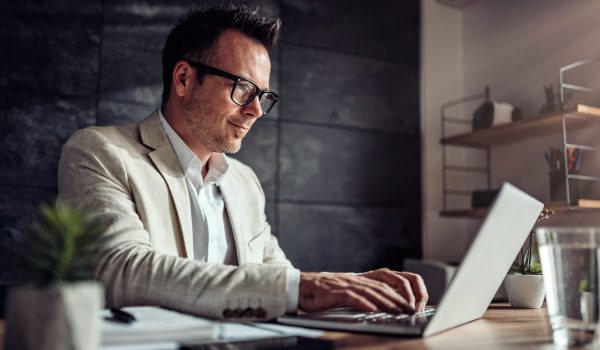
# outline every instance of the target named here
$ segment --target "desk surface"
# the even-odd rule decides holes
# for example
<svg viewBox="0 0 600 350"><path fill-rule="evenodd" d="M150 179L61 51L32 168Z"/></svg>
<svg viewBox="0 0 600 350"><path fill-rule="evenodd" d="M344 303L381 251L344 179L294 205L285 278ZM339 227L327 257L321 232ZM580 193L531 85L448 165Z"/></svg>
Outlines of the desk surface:
<svg viewBox="0 0 600 350"><path fill-rule="evenodd" d="M346 333L328 332L324 338L337 341L341 348L364 349L392 349L396 350L407 349L555 349L552 341L550 325L545 308L539 309L513 309L507 304L492 304L482 319L470 323L424 339L414 339L365 335Z"/></svg>
<svg viewBox="0 0 600 350"><path fill-rule="evenodd" d="M552 343L549 323L545 309L513 309L505 304L492 304L482 319L470 323L425 339L367 335L339 332L327 332L324 338L337 341L340 348L365 349L392 349L396 350L409 349L555 349ZM0 350L3 350L4 336L4 323L0 319Z"/></svg>

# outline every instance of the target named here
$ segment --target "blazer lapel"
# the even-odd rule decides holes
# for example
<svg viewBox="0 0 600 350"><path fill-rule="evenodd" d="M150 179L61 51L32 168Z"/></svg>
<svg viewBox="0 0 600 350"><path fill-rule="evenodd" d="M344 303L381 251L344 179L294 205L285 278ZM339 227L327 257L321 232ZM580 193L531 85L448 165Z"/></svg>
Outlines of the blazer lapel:
<svg viewBox="0 0 600 350"><path fill-rule="evenodd" d="M234 175L230 173L223 180L219 188L224 199L225 205L232 229L235 242L237 256L239 265L243 265L246 261L246 243L244 239L242 228L241 224L242 220L240 211L235 200L236 196L236 189L230 175Z"/></svg>
<svg viewBox="0 0 600 350"><path fill-rule="evenodd" d="M179 222L184 245L184 256L193 258L193 233L190 200L184 175L182 171L176 155L166 135L158 117L156 110L154 113L139 124L140 135L143 143L147 146L156 149L149 153L149 157L163 177L170 191L178 217Z"/></svg>

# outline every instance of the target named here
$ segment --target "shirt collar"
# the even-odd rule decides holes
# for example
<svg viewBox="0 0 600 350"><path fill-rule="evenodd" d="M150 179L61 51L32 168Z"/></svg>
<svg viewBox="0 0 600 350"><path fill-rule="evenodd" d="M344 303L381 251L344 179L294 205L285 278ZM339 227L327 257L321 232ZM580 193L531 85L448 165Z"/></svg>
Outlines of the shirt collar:
<svg viewBox="0 0 600 350"><path fill-rule="evenodd" d="M199 159L170 125L163 114L161 108L158 108L158 113L159 119L172 146L176 154L183 172L186 176L198 188L202 187L206 184L214 182L218 185L220 184L228 171L229 165L227 158L223 153L213 153L209 159L209 171L203 180L201 174L202 165Z"/></svg>

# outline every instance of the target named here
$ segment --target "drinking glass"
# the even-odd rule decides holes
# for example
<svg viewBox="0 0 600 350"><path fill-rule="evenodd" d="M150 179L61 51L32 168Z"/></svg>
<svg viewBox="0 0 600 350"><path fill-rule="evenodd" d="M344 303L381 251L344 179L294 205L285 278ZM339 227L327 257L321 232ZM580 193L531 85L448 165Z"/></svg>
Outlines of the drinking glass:
<svg viewBox="0 0 600 350"><path fill-rule="evenodd" d="M536 229L546 294L547 308L552 328L554 343L563 346L598 346L598 335L596 331L598 324L598 297L599 263L598 249L600 245L600 227L541 227Z"/></svg>

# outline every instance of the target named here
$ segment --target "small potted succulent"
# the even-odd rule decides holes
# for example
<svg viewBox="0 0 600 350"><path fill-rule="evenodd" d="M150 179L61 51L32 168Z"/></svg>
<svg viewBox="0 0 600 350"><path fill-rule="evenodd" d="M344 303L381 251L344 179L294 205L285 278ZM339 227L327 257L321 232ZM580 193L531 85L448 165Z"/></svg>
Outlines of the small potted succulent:
<svg viewBox="0 0 600 350"><path fill-rule="evenodd" d="M508 299L512 307L517 308L540 308L544 301L545 293L541 264L539 257L538 246L535 237L535 227L530 233L525 243L519 252L504 281L504 285ZM554 212L545 208L540 215L538 222L548 218Z"/></svg>
<svg viewBox="0 0 600 350"><path fill-rule="evenodd" d="M41 209L41 221L32 226L25 239L27 249L24 259L27 281L22 285L12 288L8 297L5 344L5 349L96 349L99 343L100 319L99 313L103 305L104 298L102 285L92 279L101 248L105 241L102 234L105 226L99 222L91 219L85 212L58 201L54 206L44 205Z"/></svg>

